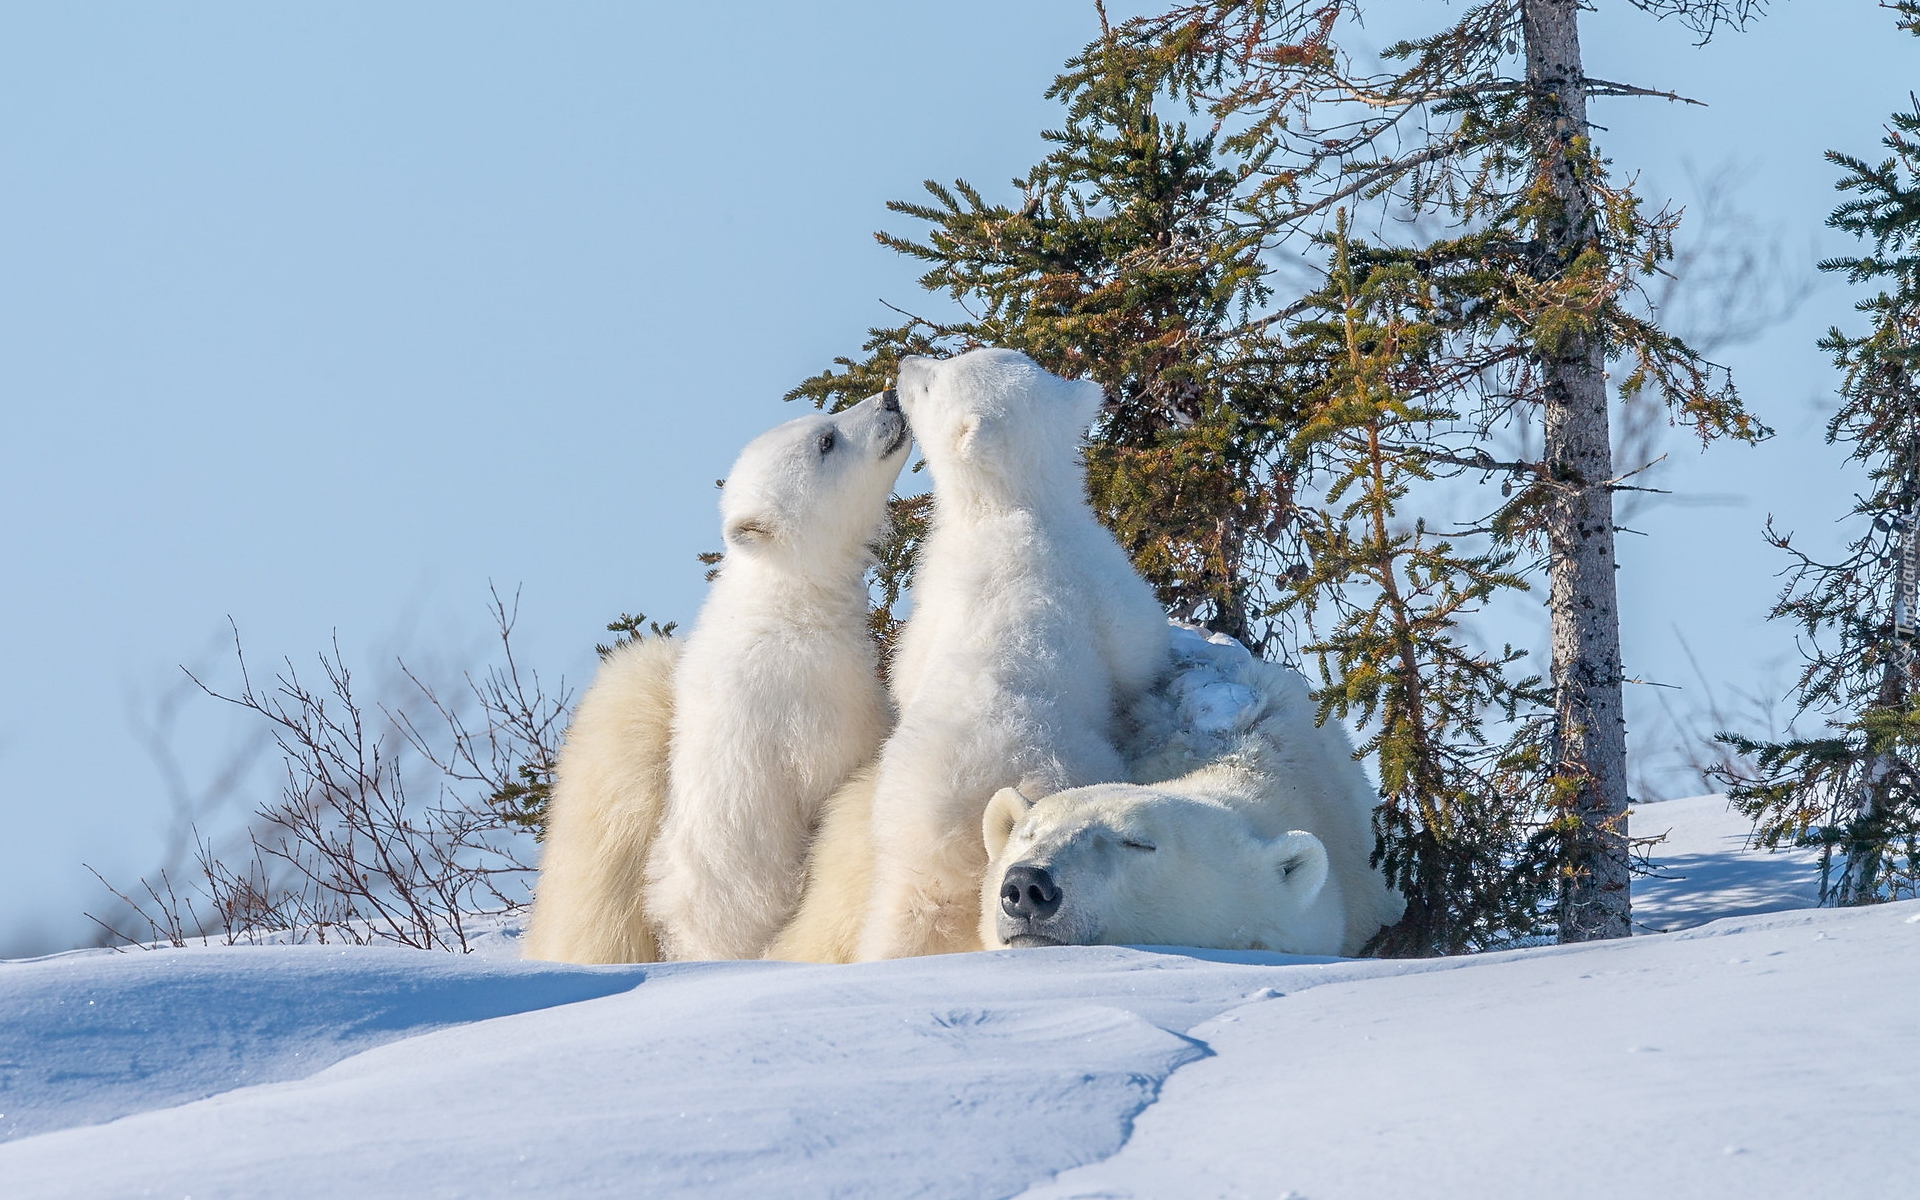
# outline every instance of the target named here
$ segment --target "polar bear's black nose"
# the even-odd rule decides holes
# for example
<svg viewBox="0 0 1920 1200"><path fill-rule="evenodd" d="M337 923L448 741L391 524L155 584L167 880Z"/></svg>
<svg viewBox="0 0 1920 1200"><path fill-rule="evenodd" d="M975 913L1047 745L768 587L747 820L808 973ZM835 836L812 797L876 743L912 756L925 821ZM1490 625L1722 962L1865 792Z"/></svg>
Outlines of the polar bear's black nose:
<svg viewBox="0 0 1920 1200"><path fill-rule="evenodd" d="M1006 871L1000 893L1003 910L1011 917L1039 920L1052 916L1059 907L1063 895L1047 871L1037 867L1018 865Z"/></svg>
<svg viewBox="0 0 1920 1200"><path fill-rule="evenodd" d="M900 408L897 390L889 387L881 393L880 407L882 411L893 412L898 412Z"/></svg>

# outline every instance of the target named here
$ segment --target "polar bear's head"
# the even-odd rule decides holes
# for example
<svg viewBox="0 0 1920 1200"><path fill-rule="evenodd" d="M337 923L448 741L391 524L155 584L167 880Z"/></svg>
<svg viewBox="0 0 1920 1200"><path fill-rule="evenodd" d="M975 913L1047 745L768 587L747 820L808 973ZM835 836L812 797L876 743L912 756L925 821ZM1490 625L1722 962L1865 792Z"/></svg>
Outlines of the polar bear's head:
<svg viewBox="0 0 1920 1200"><path fill-rule="evenodd" d="M913 356L901 360L896 388L918 444L935 476L939 495L953 499L1029 503L1057 492L1085 502L1077 462L1080 442L1102 403L1103 389L1095 382L1069 380L1053 375L1019 352L989 347L942 360Z"/></svg>
<svg viewBox="0 0 1920 1200"><path fill-rule="evenodd" d="M836 413L813 413L785 423L755 438L740 454L726 480L721 499L724 538L728 554L812 570L839 565L844 556L861 558L880 530L885 514L885 503L906 456L910 434L895 394L887 391Z"/></svg>
<svg viewBox="0 0 1920 1200"><path fill-rule="evenodd" d="M1337 953L1341 932L1337 907L1320 902L1329 874L1328 854L1318 838L1301 830L1261 839L1242 816L1224 805L1129 784L1105 784L1064 791L1033 804L1013 788L995 794L983 817L983 833L991 863L984 880L980 934L987 948L1056 945L1170 945L1312 953Z"/></svg>

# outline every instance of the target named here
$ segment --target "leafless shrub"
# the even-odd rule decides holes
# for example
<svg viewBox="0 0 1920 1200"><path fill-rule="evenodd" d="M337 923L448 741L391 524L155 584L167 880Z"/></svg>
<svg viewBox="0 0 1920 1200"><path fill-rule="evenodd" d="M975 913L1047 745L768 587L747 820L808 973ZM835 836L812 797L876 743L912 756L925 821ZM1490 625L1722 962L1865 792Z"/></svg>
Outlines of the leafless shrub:
<svg viewBox="0 0 1920 1200"><path fill-rule="evenodd" d="M510 611L495 591L490 599L501 659L478 678L465 674L465 702L481 719L476 726L458 704L445 703L435 689L402 663L401 670L432 711L427 733L401 709L388 714L415 751L442 774L452 787L485 794L487 809L508 826L543 838L556 756L567 723L569 697L562 681L557 697L545 695L537 671L521 671L510 637L517 616L518 595Z"/></svg>
<svg viewBox="0 0 1920 1200"><path fill-rule="evenodd" d="M543 828L546 797L570 699L563 684L550 697L535 672L522 670L510 644L519 598L509 607L495 591L491 609L505 661L464 679L464 688L444 694L401 661L405 702L370 706L355 694L355 681L337 642L318 656L321 680L309 683L288 659L266 686L257 687L235 631L241 687L232 695L190 678L207 695L236 706L262 722L283 762L278 798L257 810L242 853L224 856L194 830L196 882L183 894L167 871L126 890L110 888L130 919L95 922L124 943L181 945L189 938L370 943L465 951L473 914L518 909L533 869L525 856Z"/></svg>
<svg viewBox="0 0 1920 1200"><path fill-rule="evenodd" d="M193 673L204 674L213 654L201 654L193 671L183 671L177 682L154 695L128 699L128 729L147 755L159 779L169 814L157 867L131 891L143 897L140 908L90 866L86 867L110 894L113 901L86 916L99 928L95 945L118 945L130 940L118 930L146 930L137 941L182 944L201 924L192 910L193 892L181 896L172 881L200 878L200 860L212 851L201 835L201 829L231 827L247 813L273 742L268 729L256 726L242 730L213 761L216 769L204 777L189 769L179 750L199 714L194 703L204 699ZM247 850L244 831L224 835L222 844L230 854Z"/></svg>
<svg viewBox="0 0 1920 1200"><path fill-rule="evenodd" d="M116 887L91 866L82 864L120 904L122 910L103 918L90 913L84 914L100 928L111 947L123 944L185 946L190 938L202 938L203 922L194 910L192 894L182 897L175 889L168 869L163 867L156 872L157 883L143 876L137 890L144 893L146 899L137 899ZM147 926L147 935L143 937L125 932L127 928L137 929L142 922Z"/></svg>

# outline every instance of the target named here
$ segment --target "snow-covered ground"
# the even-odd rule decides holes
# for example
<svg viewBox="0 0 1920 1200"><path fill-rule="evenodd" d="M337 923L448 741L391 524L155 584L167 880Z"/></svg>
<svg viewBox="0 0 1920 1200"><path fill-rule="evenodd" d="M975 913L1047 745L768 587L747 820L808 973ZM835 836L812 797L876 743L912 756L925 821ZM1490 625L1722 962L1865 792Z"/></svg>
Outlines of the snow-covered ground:
<svg viewBox="0 0 1920 1200"><path fill-rule="evenodd" d="M1920 1126L1920 903L1850 911L1808 910L1815 872L1805 857L1745 852L1742 822L1715 797L1641 807L1635 833L1674 831L1656 855L1673 878L1639 884L1636 914L1645 926L1681 930L1615 943L1422 962L1308 960L1275 955L1090 948L1017 951L840 967L753 963L584 968L517 963L508 927L468 958L398 950L304 946L74 954L0 965L0 1197L848 1196L1065 1197L1740 1197L1905 1194Z"/></svg>
<svg viewBox="0 0 1920 1200"><path fill-rule="evenodd" d="M1691 928L1712 920L1817 906L1819 893L1818 851L1795 849L1770 854L1749 848L1750 823L1729 808L1724 796L1710 795L1637 806L1630 820L1632 836L1664 838L1649 854L1659 868L1652 877L1637 879L1632 892L1636 933L1659 933Z"/></svg>

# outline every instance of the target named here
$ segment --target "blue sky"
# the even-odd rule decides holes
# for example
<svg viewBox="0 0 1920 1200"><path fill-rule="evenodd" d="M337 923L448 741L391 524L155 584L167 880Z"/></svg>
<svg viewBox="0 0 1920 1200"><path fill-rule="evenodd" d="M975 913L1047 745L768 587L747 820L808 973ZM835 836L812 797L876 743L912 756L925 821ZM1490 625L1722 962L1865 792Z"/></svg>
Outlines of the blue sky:
<svg viewBox="0 0 1920 1200"><path fill-rule="evenodd" d="M603 624L624 610L688 620L704 587L695 554L716 544L712 484L747 437L787 415L778 396L889 316L880 299L913 305L915 271L869 238L924 178L967 177L992 192L1034 160L1058 110L1041 96L1058 65L1095 31L1091 5L1062 0L933 5L338 4L44 5L0 2L0 772L0 954L50 948L85 935L77 911L100 895L79 862L126 879L153 864L168 817L168 782L142 741L187 663L223 679L230 616L256 660L307 659L337 631L350 658L376 665L396 651L458 664L482 647L488 582L522 590L521 653L548 673L583 679ZM1824 148L1872 153L1885 112L1906 103L1917 49L1870 0L1788 0L1750 31L1697 50L1683 31L1604 0L1586 35L1591 73L1697 95L1709 109L1613 99L1595 107L1606 152L1656 194L1689 199L1688 168L1742 167L1740 202L1808 277L1813 257L1847 248L1819 225L1834 201ZM1761 622L1779 564L1759 541L1766 512L1827 537L1853 486L1818 439L1817 403L1832 375L1812 340L1852 302L1832 284L1760 341L1725 352L1751 402L1782 434L1766 448L1676 452L1664 485L1744 502L1654 509L1622 548L1629 672L1691 684L1674 626L1723 686L1753 686L1793 653L1790 636ZM203 784L241 734L232 714L205 700L179 707L168 738L190 789ZM1380 4L1373 32L1432 7Z"/></svg>

